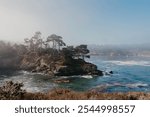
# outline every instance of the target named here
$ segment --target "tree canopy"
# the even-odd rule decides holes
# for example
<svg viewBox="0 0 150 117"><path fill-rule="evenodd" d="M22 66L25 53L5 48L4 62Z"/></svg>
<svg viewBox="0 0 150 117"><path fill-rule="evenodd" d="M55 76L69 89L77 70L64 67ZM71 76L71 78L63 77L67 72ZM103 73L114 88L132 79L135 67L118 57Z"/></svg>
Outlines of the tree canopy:
<svg viewBox="0 0 150 117"><path fill-rule="evenodd" d="M35 32L35 33L29 40L28 38L24 39L24 40L29 51L34 52L38 51L36 50L46 49L44 50L49 50L49 53L50 51L52 55L56 55L56 53L65 52L65 54L67 50L67 54L71 54L68 56L72 56L71 57L79 59L79 58L84 59L85 57L89 58L90 56L87 54L90 52L87 47L87 45L80 45L75 47L75 48L72 46L66 46L66 43L61 39L64 39L60 36L55 34L53 34L47 37L45 41L41 38L41 32L37 31L39 32Z"/></svg>

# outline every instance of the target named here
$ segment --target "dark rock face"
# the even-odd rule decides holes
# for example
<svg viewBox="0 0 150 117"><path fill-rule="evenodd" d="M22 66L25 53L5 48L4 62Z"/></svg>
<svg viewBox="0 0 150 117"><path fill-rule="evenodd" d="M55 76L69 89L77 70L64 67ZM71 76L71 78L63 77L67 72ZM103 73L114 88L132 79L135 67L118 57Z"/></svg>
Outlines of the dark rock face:
<svg viewBox="0 0 150 117"><path fill-rule="evenodd" d="M47 74L51 76L64 76L81 75L97 75L101 76L103 75L102 71L98 70L96 65L95 65L91 63L85 62L84 60L80 59L74 59L68 56L68 57L61 55L56 55L55 57L47 54L42 55L38 55L35 53L31 53L29 54L24 56L24 57L21 63L21 69L30 70L28 71L37 72L41 72L45 74Z"/></svg>
<svg viewBox="0 0 150 117"><path fill-rule="evenodd" d="M102 75L102 71L98 70L97 71L97 66L93 64L85 62L86 61L80 60L72 60L71 64L67 66L63 67L62 67L59 69L57 74L55 74L59 76L66 75L64 76L79 75L97 75L101 76Z"/></svg>

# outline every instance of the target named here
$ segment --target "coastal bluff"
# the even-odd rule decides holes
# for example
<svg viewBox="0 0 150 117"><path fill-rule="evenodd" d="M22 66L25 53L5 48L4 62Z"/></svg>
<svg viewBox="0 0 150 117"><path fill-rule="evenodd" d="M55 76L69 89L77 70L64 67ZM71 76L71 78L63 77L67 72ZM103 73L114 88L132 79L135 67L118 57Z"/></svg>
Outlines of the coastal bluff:
<svg viewBox="0 0 150 117"><path fill-rule="evenodd" d="M103 74L104 73L100 70L98 70L97 66L91 63L85 61L85 60L78 58L80 59L74 59L70 54L66 54L70 52L68 51L70 50L64 49L58 53L54 55L52 55L45 53L37 54L39 53L28 53L24 55L20 63L20 67L21 69L37 73L42 73L51 76L65 76L82 75L95 75L102 76Z"/></svg>
<svg viewBox="0 0 150 117"><path fill-rule="evenodd" d="M49 36L45 39L42 38L41 33L42 32L35 32L35 34L30 38L25 38L23 44L15 44L7 43L3 41L0 41L0 65L1 63L0 69L3 70L26 70L30 72L41 73L48 75L52 77L57 76L63 76L84 75L95 75L102 76L104 71L98 70L97 66L91 63L85 61L85 58L90 58L89 51L86 44L85 46L84 44L77 46L68 46L62 39L62 37L55 34L53 34Z"/></svg>
<svg viewBox="0 0 150 117"><path fill-rule="evenodd" d="M48 36L46 40L43 40L41 37L41 33L36 31L33 37L29 39L27 38L25 39L26 49L26 53L23 54L22 57L20 64L20 68L24 70L27 70L33 72L42 73L46 74L50 76L64 76L83 75L95 75L102 76L103 74L103 72L102 71L97 69L97 66L91 63L85 61L85 58L90 58L89 51L86 44L85 46L84 44L74 47L75 46L68 46L62 39L62 37L55 34Z"/></svg>

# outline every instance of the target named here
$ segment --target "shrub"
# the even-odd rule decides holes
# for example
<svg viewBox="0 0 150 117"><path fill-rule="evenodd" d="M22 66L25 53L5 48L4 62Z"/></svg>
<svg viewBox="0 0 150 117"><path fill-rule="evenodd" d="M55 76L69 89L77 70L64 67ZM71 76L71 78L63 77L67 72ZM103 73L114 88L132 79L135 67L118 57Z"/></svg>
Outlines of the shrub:
<svg viewBox="0 0 150 117"><path fill-rule="evenodd" d="M22 99L23 96L25 92L26 91L22 89L23 85L22 83L13 83L12 81L9 81L5 82L5 84L1 87L0 88L0 99L3 100L17 100Z"/></svg>

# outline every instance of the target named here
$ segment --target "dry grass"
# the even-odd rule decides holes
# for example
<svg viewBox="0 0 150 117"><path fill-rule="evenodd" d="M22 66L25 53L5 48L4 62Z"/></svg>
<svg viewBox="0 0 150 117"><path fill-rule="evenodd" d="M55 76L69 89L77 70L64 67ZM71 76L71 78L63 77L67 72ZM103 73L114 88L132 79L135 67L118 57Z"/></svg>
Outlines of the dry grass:
<svg viewBox="0 0 150 117"><path fill-rule="evenodd" d="M150 93L137 92L119 93L99 93L94 91L82 92L78 92L72 91L68 89L55 89L51 90L47 93L30 93L23 90L22 91L22 87L23 85L19 83L14 83L10 81L11 82L7 82L1 87L0 88L0 99L7 100L149 100L150 98Z"/></svg>
<svg viewBox="0 0 150 117"><path fill-rule="evenodd" d="M88 92L77 92L66 89L55 89L53 90L52 90L47 93L27 93L25 94L23 99L30 100L148 100L150 99L150 95L149 93L137 92L120 93L104 93Z"/></svg>

